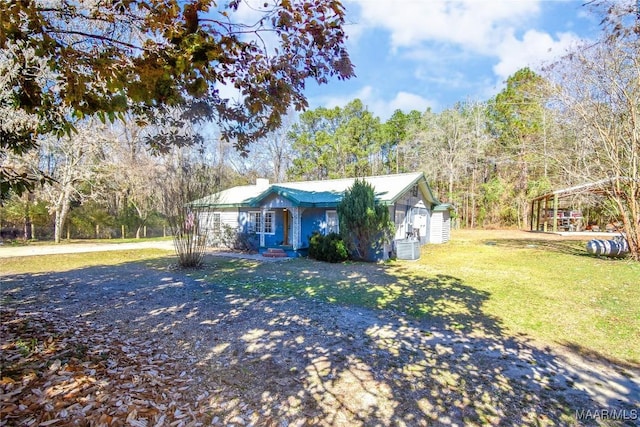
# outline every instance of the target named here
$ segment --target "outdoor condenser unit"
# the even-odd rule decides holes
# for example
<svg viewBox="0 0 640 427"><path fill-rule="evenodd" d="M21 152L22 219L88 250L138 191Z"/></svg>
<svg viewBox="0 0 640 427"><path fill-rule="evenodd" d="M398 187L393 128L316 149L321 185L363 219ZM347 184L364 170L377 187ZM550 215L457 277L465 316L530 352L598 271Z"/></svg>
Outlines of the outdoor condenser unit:
<svg viewBox="0 0 640 427"><path fill-rule="evenodd" d="M416 260L420 258L420 252L421 246L419 240L396 240L396 246L397 258L404 260Z"/></svg>

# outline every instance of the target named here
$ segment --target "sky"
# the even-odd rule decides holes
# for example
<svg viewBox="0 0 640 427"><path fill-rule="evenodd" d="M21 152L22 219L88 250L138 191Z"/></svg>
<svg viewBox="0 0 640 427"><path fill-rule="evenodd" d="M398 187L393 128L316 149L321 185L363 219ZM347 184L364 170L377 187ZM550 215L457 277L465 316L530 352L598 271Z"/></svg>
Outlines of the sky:
<svg viewBox="0 0 640 427"><path fill-rule="evenodd" d="M406 112L413 110L424 111L429 108L438 113L460 101L486 101L502 90L508 77L523 67L529 67L535 71L562 55L581 40L595 39L598 35L600 18L593 15L581 0L343 0L347 13L347 48L355 68L356 77L347 81L331 80L327 85L318 85L312 81L308 82L305 93L309 100L310 108L343 106L359 97L367 108L385 122L397 108Z"/></svg>

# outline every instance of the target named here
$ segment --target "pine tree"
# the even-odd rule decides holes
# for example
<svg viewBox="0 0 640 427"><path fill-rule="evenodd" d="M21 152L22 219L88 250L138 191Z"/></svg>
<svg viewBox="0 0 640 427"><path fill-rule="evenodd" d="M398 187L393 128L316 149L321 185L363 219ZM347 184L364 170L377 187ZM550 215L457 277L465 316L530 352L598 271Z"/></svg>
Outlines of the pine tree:
<svg viewBox="0 0 640 427"><path fill-rule="evenodd" d="M355 180L354 184L346 191L342 201L337 208L341 233L352 257L360 260L371 261L375 252L392 233L393 225L390 221L389 211L387 207L376 203L374 189L370 184L363 180Z"/></svg>

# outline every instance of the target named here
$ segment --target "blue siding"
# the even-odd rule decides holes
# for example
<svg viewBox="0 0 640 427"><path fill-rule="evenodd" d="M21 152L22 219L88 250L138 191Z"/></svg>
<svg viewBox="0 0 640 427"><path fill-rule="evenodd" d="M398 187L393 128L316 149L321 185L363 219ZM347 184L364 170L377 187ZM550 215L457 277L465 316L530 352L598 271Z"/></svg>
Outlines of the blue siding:
<svg viewBox="0 0 640 427"><path fill-rule="evenodd" d="M303 211L301 221L301 246L305 248L309 247L309 240L313 232L317 231L322 234L326 234L326 209L322 208L308 208Z"/></svg>

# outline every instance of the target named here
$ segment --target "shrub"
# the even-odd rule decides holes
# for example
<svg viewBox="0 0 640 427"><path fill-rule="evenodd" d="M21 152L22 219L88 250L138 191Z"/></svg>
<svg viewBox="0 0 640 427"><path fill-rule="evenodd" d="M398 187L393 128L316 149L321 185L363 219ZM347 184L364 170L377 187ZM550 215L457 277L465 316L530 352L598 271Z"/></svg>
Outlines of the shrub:
<svg viewBox="0 0 640 427"><path fill-rule="evenodd" d="M310 238L309 253L310 257L321 261L325 261L334 263L338 262L342 262L348 259L348 253L344 242L339 234L335 233L331 233L325 236L315 231Z"/></svg>
<svg viewBox="0 0 640 427"><path fill-rule="evenodd" d="M223 229L220 238L222 244L227 247L227 248L244 252L257 252L259 245L258 236L254 233L245 233L239 232L235 229L227 224L223 224Z"/></svg>

